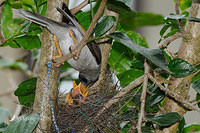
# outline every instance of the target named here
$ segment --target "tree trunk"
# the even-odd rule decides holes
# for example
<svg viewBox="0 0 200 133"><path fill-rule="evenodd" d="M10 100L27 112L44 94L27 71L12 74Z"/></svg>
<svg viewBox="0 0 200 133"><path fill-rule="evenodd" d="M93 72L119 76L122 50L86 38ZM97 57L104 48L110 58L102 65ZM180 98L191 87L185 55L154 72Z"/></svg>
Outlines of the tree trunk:
<svg viewBox="0 0 200 133"><path fill-rule="evenodd" d="M58 54L54 43L52 34L48 31L44 29L41 39L42 44L41 51L39 66L37 82L36 90L36 94L34 104L33 111L34 113L38 113L40 106L40 116L39 114L40 120L35 132L38 133L50 132L52 125L52 115L50 106L49 97L50 96L54 110L55 110L57 95L59 70L59 68L55 68L51 69L49 81L50 81L50 87L45 89L47 89L47 92L43 95L43 91L47 78L47 66L48 62L52 59L52 56ZM48 0L47 3L47 10L46 17L57 21L61 20L61 15L56 9L56 7L62 7L62 0ZM43 100L42 99L43 96Z"/></svg>

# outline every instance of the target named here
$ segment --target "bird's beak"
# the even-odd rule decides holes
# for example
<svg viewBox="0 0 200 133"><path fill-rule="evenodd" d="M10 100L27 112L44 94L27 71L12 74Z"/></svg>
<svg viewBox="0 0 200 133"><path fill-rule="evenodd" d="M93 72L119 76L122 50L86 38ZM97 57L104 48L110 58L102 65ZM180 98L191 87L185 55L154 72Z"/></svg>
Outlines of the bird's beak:
<svg viewBox="0 0 200 133"><path fill-rule="evenodd" d="M70 105L74 104L73 103L73 100L70 95L70 94L69 92L66 96L65 102Z"/></svg>
<svg viewBox="0 0 200 133"><path fill-rule="evenodd" d="M73 84L73 87L71 91L67 94L65 102L70 105L74 103L75 100L76 102L76 103L80 104L84 103L86 99L88 94L87 87L83 86L82 83L79 83L78 87L77 85L74 80ZM82 96L80 98L82 99L77 99L77 96L80 95Z"/></svg>

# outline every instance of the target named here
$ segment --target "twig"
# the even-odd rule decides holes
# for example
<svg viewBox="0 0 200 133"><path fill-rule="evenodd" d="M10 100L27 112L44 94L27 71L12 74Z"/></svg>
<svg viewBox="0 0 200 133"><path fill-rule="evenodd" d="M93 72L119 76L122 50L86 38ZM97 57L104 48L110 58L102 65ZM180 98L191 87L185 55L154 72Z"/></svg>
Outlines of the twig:
<svg viewBox="0 0 200 133"><path fill-rule="evenodd" d="M200 103L200 98L197 102L196 100L194 104L193 103L194 106Z"/></svg>
<svg viewBox="0 0 200 133"><path fill-rule="evenodd" d="M175 7L176 14L180 14L179 10L179 6L180 0L176 0Z"/></svg>
<svg viewBox="0 0 200 133"><path fill-rule="evenodd" d="M84 1L79 5L71 9L70 12L74 15L75 14L83 8L89 3L89 0L86 0Z"/></svg>
<svg viewBox="0 0 200 133"><path fill-rule="evenodd" d="M109 108L114 104L119 101L121 97L123 97L130 91L134 88L141 84L144 80L144 76L142 76L133 81L127 86L124 88L111 99L106 103L102 109L98 111L97 115L93 118L94 121L98 119L101 115L102 114L103 114L105 110ZM85 126L87 127L81 132L85 132L87 133L89 130L89 126Z"/></svg>
<svg viewBox="0 0 200 133"><path fill-rule="evenodd" d="M65 61L69 60L70 58L75 57L77 60L78 58L78 57L82 49L86 44L93 30L96 23L100 17L103 11L106 4L107 0L102 0L102 1L97 12L92 20L92 21L87 31L79 45L74 49L73 48L72 52L64 56L57 58L56 57L54 61L56 66L57 65L58 65L64 62Z"/></svg>
<svg viewBox="0 0 200 133"><path fill-rule="evenodd" d="M176 54L175 56L174 54L167 46L165 50L171 55L172 59L176 58Z"/></svg>
<svg viewBox="0 0 200 133"><path fill-rule="evenodd" d="M188 106L187 109L189 107L199 112L200 112L200 109L195 106L192 104L183 99L183 98L174 92L168 89L163 86L158 82L157 81L153 76L149 74L148 76L151 81L155 83L158 87L166 93L171 97L175 99L177 101L183 104L184 106L184 104Z"/></svg>
<svg viewBox="0 0 200 133"><path fill-rule="evenodd" d="M74 73L77 72L74 68L73 70L64 72L60 74L60 77L61 79Z"/></svg>
<svg viewBox="0 0 200 133"><path fill-rule="evenodd" d="M117 110L114 115L115 115L125 106L131 101L129 100L132 100L134 96L138 93L141 87L131 96L131 97L128 101Z"/></svg>
<svg viewBox="0 0 200 133"><path fill-rule="evenodd" d="M105 104L103 108L99 111L94 119L98 119L101 114L107 109L109 108L114 104L119 101L121 97L123 97L130 91L134 88L141 84L143 82L144 78L144 76L142 76L133 81L127 86L124 88L111 99Z"/></svg>
<svg viewBox="0 0 200 133"><path fill-rule="evenodd" d="M145 61L144 65L145 69L144 79L142 92L140 102L141 100L141 106L139 115L137 127L138 133L142 133L141 126L142 128L142 121L144 117L145 104L146 94L148 83L148 78L149 70L150 70L148 65L146 61Z"/></svg>
<svg viewBox="0 0 200 133"><path fill-rule="evenodd" d="M180 14L179 7L180 0L176 0L175 8L176 14ZM183 20L178 20L178 24L181 32L184 32L184 27L182 21Z"/></svg>
<svg viewBox="0 0 200 133"><path fill-rule="evenodd" d="M17 106L15 110L14 114L10 121L16 120L14 119L17 118L20 114L20 113L23 108L23 106L19 104L17 104Z"/></svg>
<svg viewBox="0 0 200 133"><path fill-rule="evenodd" d="M177 39L183 36L181 32L178 32L173 35L161 41L160 45L159 43L159 48L163 48L167 47L170 42L172 42Z"/></svg>
<svg viewBox="0 0 200 133"><path fill-rule="evenodd" d="M16 89L12 89L7 91L0 94L0 97L10 95L17 89L15 88Z"/></svg>

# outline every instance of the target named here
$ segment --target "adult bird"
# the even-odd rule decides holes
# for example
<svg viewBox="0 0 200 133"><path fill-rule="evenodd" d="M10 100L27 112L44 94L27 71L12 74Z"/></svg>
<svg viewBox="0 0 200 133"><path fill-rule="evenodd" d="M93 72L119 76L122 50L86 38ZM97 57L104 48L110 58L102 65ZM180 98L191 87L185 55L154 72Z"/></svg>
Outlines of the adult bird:
<svg viewBox="0 0 200 133"><path fill-rule="evenodd" d="M13 9L13 13L23 18L33 22L47 28L53 35L53 38L59 54L53 57L54 58L69 54L73 48L77 47L78 45L81 41L85 33L84 29L79 23L75 16L71 14L71 13L67 6L63 3L63 7L62 9L58 8L57 9L63 16L63 20L62 22L58 22L45 17L22 9ZM99 46L94 42L96 41L93 41L86 44L82 49L80 53L79 57L76 61L74 58L69 59L68 62L72 67L79 71L79 79L83 86L87 87L92 85L98 80L100 72L101 66L101 62L102 58L101 53Z"/></svg>

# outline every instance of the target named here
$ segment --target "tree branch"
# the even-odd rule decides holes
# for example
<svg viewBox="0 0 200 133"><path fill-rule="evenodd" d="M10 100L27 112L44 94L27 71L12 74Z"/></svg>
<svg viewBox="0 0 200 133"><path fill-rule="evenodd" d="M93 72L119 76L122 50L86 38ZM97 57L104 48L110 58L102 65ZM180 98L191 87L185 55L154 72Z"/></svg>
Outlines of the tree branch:
<svg viewBox="0 0 200 133"><path fill-rule="evenodd" d="M148 83L148 76L150 68L149 67L146 61L146 59L144 65L145 70L144 79L142 92L140 102L141 100L141 106L139 115L137 128L138 132L138 133L142 133L142 128L141 130L142 125L142 121L144 117L145 104L146 96L147 89Z"/></svg>
<svg viewBox="0 0 200 133"><path fill-rule="evenodd" d="M180 32L178 32L173 35L161 41L159 45L159 48L164 48L168 46L168 44L179 38L180 38L184 35Z"/></svg>
<svg viewBox="0 0 200 133"><path fill-rule="evenodd" d="M50 88L44 88L45 84L47 84L43 82L46 81L48 71L47 66L47 65L50 59L51 60L53 55L57 54L57 51L55 45L52 34L46 29L44 29L43 34L41 38L42 45L41 50L40 60L39 64L38 75L36 89L36 93L34 102L33 111L35 113L39 113L40 120L35 130L36 133L50 132L51 131L52 123L52 116L49 98L51 99L53 108L55 109L57 96L58 80L59 72L59 68L55 68L50 70L49 80L50 84ZM60 22L62 17L61 14L55 9L58 7L62 7L62 2L65 0L56 0L58 1L52 0L48 0L47 3L47 9L46 16L51 19L56 20L60 20ZM45 93L43 95L43 89L46 89ZM40 108L40 113L39 110L39 106Z"/></svg>
<svg viewBox="0 0 200 133"><path fill-rule="evenodd" d="M176 0L175 7L176 14L180 14L179 7L180 0ZM184 32L184 27L182 21L183 20L178 20L178 24L181 32Z"/></svg>
<svg viewBox="0 0 200 133"><path fill-rule="evenodd" d="M177 101L182 104L187 108L195 110L199 112L200 112L200 109L192 104L183 99L183 98L174 92L168 89L163 86L154 78L153 77L153 76L149 74L148 76L151 81L155 83L158 87L166 93L168 93L166 94L173 98ZM186 105L188 106L185 106Z"/></svg>
<svg viewBox="0 0 200 133"><path fill-rule="evenodd" d="M75 14L83 8L89 3L89 0L86 0L84 1L79 5L70 10L70 12L74 15Z"/></svg>
<svg viewBox="0 0 200 133"><path fill-rule="evenodd" d="M144 76L142 76L138 78L130 83L129 85L124 88L122 88L122 90L105 104L103 108L99 111L95 118L96 119L98 119L101 114L107 109L109 108L114 104L119 101L121 97L123 97L130 91L134 88L141 84L144 80Z"/></svg>
<svg viewBox="0 0 200 133"><path fill-rule="evenodd" d="M102 0L102 1L99 8L97 12L92 20L92 21L87 31L79 45L74 49L73 48L72 53L70 53L64 56L57 58L54 60L56 66L57 65L58 65L64 62L65 61L69 60L70 58L75 57L77 60L78 58L78 57L82 49L86 44L93 30L96 23L100 17L103 11L106 4L107 0Z"/></svg>

